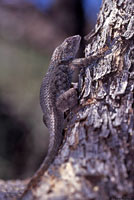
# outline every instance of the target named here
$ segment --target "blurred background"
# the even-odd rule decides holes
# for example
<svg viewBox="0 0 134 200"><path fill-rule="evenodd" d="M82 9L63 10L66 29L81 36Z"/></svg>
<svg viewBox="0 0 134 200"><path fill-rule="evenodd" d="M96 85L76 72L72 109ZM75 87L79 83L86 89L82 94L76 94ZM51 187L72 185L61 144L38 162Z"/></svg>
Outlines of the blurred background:
<svg viewBox="0 0 134 200"><path fill-rule="evenodd" d="M60 44L66 37L79 34L83 37L91 31L96 21L101 4L101 0L0 0L0 178L5 179L25 178L32 175L39 166L47 153L48 143L48 132L42 121L42 112L39 103L39 93L41 81L47 70L52 53L56 46ZM84 55L84 41L82 41L82 45L79 54L80 56Z"/></svg>

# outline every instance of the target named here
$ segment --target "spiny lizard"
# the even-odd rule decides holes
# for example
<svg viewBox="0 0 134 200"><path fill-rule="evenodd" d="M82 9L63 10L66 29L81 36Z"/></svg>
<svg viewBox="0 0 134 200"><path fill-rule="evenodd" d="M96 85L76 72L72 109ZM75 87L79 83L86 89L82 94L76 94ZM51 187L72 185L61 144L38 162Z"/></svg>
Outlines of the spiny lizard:
<svg viewBox="0 0 134 200"><path fill-rule="evenodd" d="M64 126L64 112L69 109L76 105L78 101L77 92L75 88L71 88L72 76L72 71L69 66L76 55L78 51L80 43L81 38L79 35L75 35L64 40L62 44L56 48L53 54L51 59L49 68L43 80L40 91L40 103L43 113L43 120L49 131L50 135L50 140L49 144L48 153L46 157L40 167L35 174L31 179L21 199L28 199L28 195L27 193L30 189L35 187L45 172L53 161L58 151L61 144L63 138L62 133Z"/></svg>

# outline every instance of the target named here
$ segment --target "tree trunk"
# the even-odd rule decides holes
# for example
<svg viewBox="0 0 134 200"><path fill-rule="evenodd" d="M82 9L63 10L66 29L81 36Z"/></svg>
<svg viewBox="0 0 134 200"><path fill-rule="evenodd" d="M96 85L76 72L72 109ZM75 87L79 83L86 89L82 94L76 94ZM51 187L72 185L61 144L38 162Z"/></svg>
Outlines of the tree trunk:
<svg viewBox="0 0 134 200"><path fill-rule="evenodd" d="M94 30L90 35L86 36L88 43L85 50L85 57L88 58L93 53L97 54L105 50L106 54L100 58L96 58L96 61L89 63L82 68L79 78L79 93L80 99L78 108L68 115L68 122L63 144L54 162L42 178L36 189L29 192L29 200L33 194L33 199L44 200L50 199L55 200L55 199L82 200L103 200L121 198L134 198L134 170L133 166L134 160L134 106L133 98L134 86L134 0L103 0L103 4L99 14L97 23Z"/></svg>

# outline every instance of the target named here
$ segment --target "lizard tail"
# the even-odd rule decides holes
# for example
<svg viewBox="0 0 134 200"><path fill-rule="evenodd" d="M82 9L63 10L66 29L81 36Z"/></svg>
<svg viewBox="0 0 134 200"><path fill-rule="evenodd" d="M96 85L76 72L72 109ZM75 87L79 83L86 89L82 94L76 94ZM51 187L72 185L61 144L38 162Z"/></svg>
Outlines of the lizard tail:
<svg viewBox="0 0 134 200"><path fill-rule="evenodd" d="M21 200L25 199L25 197L30 190L36 187L38 183L41 179L46 170L47 170L52 162L53 162L58 151L62 141L62 133L63 127L60 126L63 126L62 121L62 116L60 116L64 114L60 113L59 112L58 118L54 119L52 118L56 115L52 115L52 117L50 120L51 124L49 127L51 128L48 128L50 133L50 140L48 149L48 153L41 165L40 167L32 177L27 186L26 189L23 194L21 198Z"/></svg>

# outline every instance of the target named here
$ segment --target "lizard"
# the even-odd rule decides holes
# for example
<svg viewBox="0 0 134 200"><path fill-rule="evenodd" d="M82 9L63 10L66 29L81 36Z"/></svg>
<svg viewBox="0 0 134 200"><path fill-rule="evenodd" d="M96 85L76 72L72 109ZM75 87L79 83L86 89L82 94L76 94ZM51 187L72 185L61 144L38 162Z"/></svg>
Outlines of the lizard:
<svg viewBox="0 0 134 200"><path fill-rule="evenodd" d="M46 157L39 168L33 176L27 186L21 199L28 199L27 193L31 189L35 188L38 182L54 160L56 156L62 141L63 137L62 133L64 126L64 112L70 109L76 105L78 101L77 92L75 88L71 88L72 76L72 70L70 66L72 61L76 56L79 49L81 38L78 34L65 39L62 44L57 47L53 53L48 70L48 71L43 79L40 90L40 103L43 113L43 120L49 131L50 136L49 143L48 152Z"/></svg>

